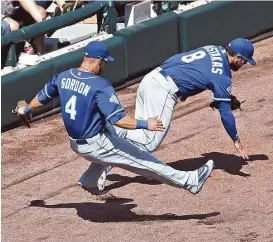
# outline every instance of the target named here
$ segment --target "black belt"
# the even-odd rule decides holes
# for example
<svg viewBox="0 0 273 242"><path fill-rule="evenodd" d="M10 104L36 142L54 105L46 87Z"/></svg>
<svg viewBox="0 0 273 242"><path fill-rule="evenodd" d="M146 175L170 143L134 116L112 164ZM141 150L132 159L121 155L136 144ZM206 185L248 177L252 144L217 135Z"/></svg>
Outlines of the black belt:
<svg viewBox="0 0 273 242"><path fill-rule="evenodd" d="M76 144L81 145L88 144L88 142L89 141L89 143L93 141L92 140L88 140L89 139L96 138L94 137L98 135L102 133L99 133L95 135L94 136L83 139L72 139ZM94 139L95 140L98 138Z"/></svg>

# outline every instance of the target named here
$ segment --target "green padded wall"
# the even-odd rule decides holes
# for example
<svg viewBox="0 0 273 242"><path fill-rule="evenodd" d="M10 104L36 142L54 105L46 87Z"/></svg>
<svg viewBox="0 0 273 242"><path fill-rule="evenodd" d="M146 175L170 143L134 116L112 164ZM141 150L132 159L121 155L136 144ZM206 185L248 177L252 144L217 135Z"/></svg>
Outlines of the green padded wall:
<svg viewBox="0 0 273 242"><path fill-rule="evenodd" d="M107 45L109 49L109 54L114 58L114 62L112 62L106 63L101 76L105 78L111 82L114 87L116 87L125 83L126 75L125 63L124 42L123 38L118 36L114 36L104 41Z"/></svg>
<svg viewBox="0 0 273 242"><path fill-rule="evenodd" d="M151 20L142 22L133 26L121 30L115 33L114 35L123 37L125 46L125 56L127 75L127 79L130 79L139 76L157 66L162 63L165 59L179 52L178 22L178 15L172 12L169 12L165 14Z"/></svg>
<svg viewBox="0 0 273 242"><path fill-rule="evenodd" d="M38 66L33 66L2 76L1 83L2 92L1 99L2 103L1 114L2 130L4 125L6 126L19 120L17 116L10 111L15 107L18 100L24 99L29 103L37 93L44 85L51 76L51 63L45 62L37 65ZM41 112L44 112L52 109L52 103L48 103Z"/></svg>
<svg viewBox="0 0 273 242"><path fill-rule="evenodd" d="M251 2L241 1L215 1L188 11L183 12L179 14L180 47L181 52L187 51L203 45L210 44L223 45L228 43L232 39L238 37L250 37L256 35L259 31L258 25L257 2L255 1Z"/></svg>
<svg viewBox="0 0 273 242"><path fill-rule="evenodd" d="M259 32L264 32L267 30L272 30L273 28L273 1L259 1L258 3L257 1L258 7L258 26Z"/></svg>
<svg viewBox="0 0 273 242"><path fill-rule="evenodd" d="M55 58L51 60L52 66L52 76L59 73L74 67L78 67L82 63L83 57L83 50L81 49L79 50L78 50L56 57Z"/></svg>

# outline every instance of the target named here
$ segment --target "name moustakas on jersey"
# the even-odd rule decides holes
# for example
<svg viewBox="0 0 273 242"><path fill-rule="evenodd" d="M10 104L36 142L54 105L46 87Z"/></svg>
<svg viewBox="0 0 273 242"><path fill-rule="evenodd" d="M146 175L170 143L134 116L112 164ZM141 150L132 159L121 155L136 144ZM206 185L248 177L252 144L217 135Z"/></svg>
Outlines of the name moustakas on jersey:
<svg viewBox="0 0 273 242"><path fill-rule="evenodd" d="M211 62L212 66L211 72L217 74L223 74L223 61L222 56L220 52L217 48L218 47L214 46L210 45L211 46L205 46L202 48L206 49L206 50L211 58Z"/></svg>

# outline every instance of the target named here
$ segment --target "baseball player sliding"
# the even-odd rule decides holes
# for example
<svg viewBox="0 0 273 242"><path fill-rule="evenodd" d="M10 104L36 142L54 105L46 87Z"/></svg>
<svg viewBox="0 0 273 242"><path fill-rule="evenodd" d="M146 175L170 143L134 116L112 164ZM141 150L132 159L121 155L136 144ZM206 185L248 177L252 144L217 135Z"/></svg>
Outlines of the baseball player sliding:
<svg viewBox="0 0 273 242"><path fill-rule="evenodd" d="M149 130L150 134L156 135L159 133L165 134L163 126L161 121L153 118L144 118L143 114L140 119L135 119L126 114L114 90L109 81L99 76L103 68L105 63L114 60L108 53L107 46L101 42L94 41L89 43L84 50L84 59L80 67L68 70L54 76L28 105L22 105L16 108L18 114L24 117L37 110L42 106L48 103L54 97L60 96L62 117L69 137L72 150L84 158L90 161L91 163L88 169L82 176L79 182L82 188L96 195L102 194L97 185L99 177L106 171L107 167L116 166L143 176L157 180L175 187L186 189L194 194L198 193L209 176L213 168L213 161L209 160L205 165L198 169L193 171L181 171L173 169L162 161L156 158L149 153L140 149L126 140L117 136L113 125L123 129L132 130Z"/></svg>

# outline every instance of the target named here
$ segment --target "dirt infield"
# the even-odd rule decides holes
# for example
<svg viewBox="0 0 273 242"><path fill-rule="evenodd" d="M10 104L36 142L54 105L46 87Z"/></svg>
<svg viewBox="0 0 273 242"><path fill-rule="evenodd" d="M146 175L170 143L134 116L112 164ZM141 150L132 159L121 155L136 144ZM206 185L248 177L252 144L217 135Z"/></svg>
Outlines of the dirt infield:
<svg viewBox="0 0 273 242"><path fill-rule="evenodd" d="M215 162L215 169L199 195L193 196L189 192L158 183L116 168L112 169L107 188L121 199L106 201L96 200L76 185L77 180L88 165L88 162L74 154L70 149L67 135L64 129L60 114L33 123L31 129L21 127L2 134L2 242L39 241L65 242L100 241L188 241L192 242L207 241L226 242L273 241L273 113L273 38L255 44L256 48L255 56L258 67L245 66L240 72L234 74L233 85L233 94L246 101L243 105L243 111L235 112L239 134L250 156L250 161L245 162L239 157L221 124L218 112L211 110L208 106L212 97L212 92L205 92L177 105L170 132L159 149L153 154L178 169L191 169L212 158ZM133 114L136 84L119 92L119 97L129 112ZM33 206L28 205L33 200L43 200L46 204L40 203Z"/></svg>

